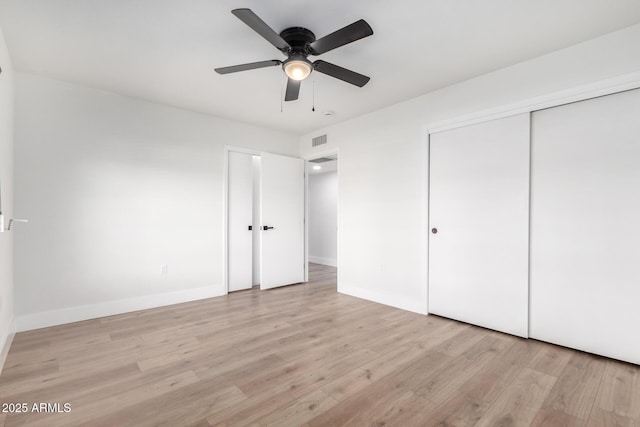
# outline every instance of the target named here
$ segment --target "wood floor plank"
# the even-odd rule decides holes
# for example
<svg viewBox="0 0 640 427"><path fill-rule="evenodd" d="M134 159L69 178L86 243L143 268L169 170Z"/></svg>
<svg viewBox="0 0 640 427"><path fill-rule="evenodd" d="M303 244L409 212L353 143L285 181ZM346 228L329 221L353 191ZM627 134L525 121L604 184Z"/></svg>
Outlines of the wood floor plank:
<svg viewBox="0 0 640 427"><path fill-rule="evenodd" d="M602 377L596 400L595 405L603 410L617 414L623 417L627 417L640 419L640 375L635 367L627 363L612 361L608 361Z"/></svg>
<svg viewBox="0 0 640 427"><path fill-rule="evenodd" d="M464 384L481 370L489 362L501 352L506 350L512 344L505 340L499 338L487 337L483 337L483 339L467 349L459 356L454 358L443 368L439 370L434 370L429 375L422 378L415 386L414 390L417 395L425 397L436 405L442 404L446 400L452 395Z"/></svg>
<svg viewBox="0 0 640 427"><path fill-rule="evenodd" d="M71 405L71 413L49 413L43 414L39 413L23 414L10 414L7 421L7 425L26 425L35 427L57 425L81 425L85 423L92 423L95 419L137 404L151 397L165 394L171 390L198 382L197 376L190 370L147 382L115 394L109 394L102 399L96 400L88 396L79 396L67 402Z"/></svg>
<svg viewBox="0 0 640 427"><path fill-rule="evenodd" d="M420 425L426 427L440 427L444 426L453 427L463 427L475 425L486 411L489 405L481 399L469 395L463 392L458 391L453 395L450 398L430 412L427 419Z"/></svg>
<svg viewBox="0 0 640 427"><path fill-rule="evenodd" d="M59 400L70 401L80 395L89 395L110 386L119 387L119 385L138 375L140 372L135 362L127 365L110 366L95 368L91 371L77 372L72 376L59 374L55 376L37 377L30 378L25 381L10 385L4 384L0 391L0 395L5 402L43 402Z"/></svg>
<svg viewBox="0 0 640 427"><path fill-rule="evenodd" d="M489 362L483 366L483 368L460 387L460 391L464 393L474 402L478 404L489 404L496 400L515 379L522 370L531 360L536 355L540 348L539 343L514 337L510 337L509 341L513 344L507 350L497 355Z"/></svg>
<svg viewBox="0 0 640 427"><path fill-rule="evenodd" d="M412 391L411 386L419 377L428 375L431 369L437 370L445 366L452 357L436 352L431 352L396 371L391 375L385 376L359 392L341 402L331 409L309 421L309 426L338 426L347 425L365 417L372 410L382 403L398 399L408 391Z"/></svg>
<svg viewBox="0 0 640 427"><path fill-rule="evenodd" d="M573 354L571 350L549 344L545 344L540 350L529 364L530 368L549 375L558 377L569 361Z"/></svg>
<svg viewBox="0 0 640 427"><path fill-rule="evenodd" d="M346 424L346 426L361 426L365 425L382 426L424 426L435 406L427 400L409 391L393 399L380 401L368 411L359 413Z"/></svg>
<svg viewBox="0 0 640 427"><path fill-rule="evenodd" d="M207 357L212 350L210 346L200 345L200 340L192 345L175 349L174 351L152 357L139 360L138 364L142 372L160 367L189 358ZM241 333L244 337L256 335L288 326L286 323L278 322L274 324L257 325L250 331L238 332L234 334L226 334L221 337L221 341L228 345L229 341L234 342L234 340L241 339L237 336ZM216 348L212 351L220 352L220 348Z"/></svg>
<svg viewBox="0 0 640 427"><path fill-rule="evenodd" d="M322 389L335 399L341 401L353 395L357 392L367 387L381 378L399 369L407 363L414 361L425 353L417 344L411 344L406 346L395 348L367 363L339 377L322 388Z"/></svg>
<svg viewBox="0 0 640 427"><path fill-rule="evenodd" d="M588 420L591 411L594 405L595 400L607 360L601 357L578 352L574 352L571 358L562 371L553 389L549 395L545 404L548 407L559 410L583 420Z"/></svg>
<svg viewBox="0 0 640 427"><path fill-rule="evenodd" d="M320 389L323 384L323 380L314 375L308 375L302 373L288 379L286 383L275 385L271 388L261 393L248 397L246 401L219 410L206 419L213 426L234 426L241 423L246 424L258 423L259 420L273 412L275 408L279 408L288 404L294 400L306 395L313 391Z"/></svg>
<svg viewBox="0 0 640 427"><path fill-rule="evenodd" d="M246 396L235 386L219 387L212 381L202 381L173 391L167 394L157 396L146 400L137 405L119 409L86 423L86 427L132 426L141 427L176 427L203 424L208 426L209 424L206 418L220 409L246 400Z"/></svg>
<svg viewBox="0 0 640 427"><path fill-rule="evenodd" d="M12 360L10 364L3 370L0 385L0 391L10 389L9 391L13 391L12 387L22 387L28 389L32 387L34 383L40 382L39 378L50 376L55 376L59 371L59 365L58 360L54 358L46 362L39 365L23 364L19 362L16 363ZM30 384L24 384L25 380L30 382Z"/></svg>
<svg viewBox="0 0 640 427"><path fill-rule="evenodd" d="M336 358L334 354L329 353L318 356L314 354L309 354L303 359L280 366L272 370L266 370L256 375L248 381L242 381L237 384L243 392L250 396L261 393L272 387L289 383L291 379L300 376L304 376L314 378L316 383L320 382L327 383L349 371L365 364L378 357L377 354L365 349L341 355L343 357Z"/></svg>
<svg viewBox="0 0 640 427"><path fill-rule="evenodd" d="M555 377L526 368L525 367L514 381L488 409L475 425L476 427L497 426L504 427L511 426L515 427L522 426L527 426L531 424L535 418L545 399L551 390L556 381Z"/></svg>
<svg viewBox="0 0 640 427"><path fill-rule="evenodd" d="M640 419L636 418L635 419L622 416L596 407L591 413L587 427L640 427Z"/></svg>
<svg viewBox="0 0 640 427"><path fill-rule="evenodd" d="M486 337L485 330L471 326L456 334L452 337L434 348L434 350L455 357L462 355L465 352L471 347L481 341Z"/></svg>
<svg viewBox="0 0 640 427"><path fill-rule="evenodd" d="M271 426L294 427L306 422L317 414L325 411L336 405L337 401L325 393L321 390L316 390L297 399L296 399L282 407L278 408L260 420L260 425ZM244 425L240 422L239 426Z"/></svg>
<svg viewBox="0 0 640 427"><path fill-rule="evenodd" d="M584 427L588 424L585 421L578 418L567 414L561 411L544 406L538 411L538 412L532 424L532 427L547 427L552 426L575 427Z"/></svg>
<svg viewBox="0 0 640 427"><path fill-rule="evenodd" d="M428 321L416 321L410 318L405 324L400 326L392 333L385 335L378 335L378 338L368 346L372 351L381 352L388 348L406 345L412 342L421 343L425 350L431 349L451 338L470 327L469 325L459 322L447 320L437 316L428 316Z"/></svg>
<svg viewBox="0 0 640 427"><path fill-rule="evenodd" d="M640 367L532 340L523 339L437 316L426 316L336 293L336 268L310 264L310 283L263 291L251 289L219 297L151 309L16 334L0 379L0 403L17 402L71 403L71 413L0 413L0 426L168 426L306 425L311 426L516 426L619 426L640 427Z"/></svg>

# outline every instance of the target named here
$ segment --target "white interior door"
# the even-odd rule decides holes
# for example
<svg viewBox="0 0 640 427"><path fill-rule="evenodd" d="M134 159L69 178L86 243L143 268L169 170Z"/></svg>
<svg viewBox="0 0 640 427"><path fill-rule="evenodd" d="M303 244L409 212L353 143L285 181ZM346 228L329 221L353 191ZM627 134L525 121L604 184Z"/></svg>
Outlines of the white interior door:
<svg viewBox="0 0 640 427"><path fill-rule="evenodd" d="M640 292L640 90L634 90L535 112L532 117L532 165L531 270L531 336L542 340L640 364L640 312L638 306Z"/></svg>
<svg viewBox="0 0 640 427"><path fill-rule="evenodd" d="M260 245L261 229L260 224L261 218L260 211L261 207L260 192L260 181L261 173L260 169L261 161L260 156L252 156L253 164L253 274L253 285L255 286L260 284Z"/></svg>
<svg viewBox="0 0 640 427"><path fill-rule="evenodd" d="M261 213L262 217L261 246L261 289L267 289L297 283L304 282L304 161L300 159L267 153L261 153L261 193L262 206Z"/></svg>
<svg viewBox="0 0 640 427"><path fill-rule="evenodd" d="M430 182L429 295L429 312L511 334L526 337L528 333L528 229L529 207L529 113L432 134L430 138Z"/></svg>
<svg viewBox="0 0 640 427"><path fill-rule="evenodd" d="M253 235L249 227L253 222L253 209L252 156L248 154L230 151L228 155L228 278L228 291L234 291L252 288L252 261Z"/></svg>

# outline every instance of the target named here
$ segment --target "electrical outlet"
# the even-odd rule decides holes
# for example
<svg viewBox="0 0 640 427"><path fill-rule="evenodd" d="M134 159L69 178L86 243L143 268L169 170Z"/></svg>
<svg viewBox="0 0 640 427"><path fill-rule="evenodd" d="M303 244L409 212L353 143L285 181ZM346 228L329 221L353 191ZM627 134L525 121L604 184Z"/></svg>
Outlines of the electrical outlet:
<svg viewBox="0 0 640 427"><path fill-rule="evenodd" d="M168 274L168 265L166 264L161 266L161 275L163 278L167 278Z"/></svg>

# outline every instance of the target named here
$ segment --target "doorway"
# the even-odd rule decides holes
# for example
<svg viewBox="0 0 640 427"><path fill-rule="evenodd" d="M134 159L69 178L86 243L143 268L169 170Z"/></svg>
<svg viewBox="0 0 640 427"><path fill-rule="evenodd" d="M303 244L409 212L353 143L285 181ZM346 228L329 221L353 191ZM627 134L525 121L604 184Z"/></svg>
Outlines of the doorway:
<svg viewBox="0 0 640 427"><path fill-rule="evenodd" d="M298 283L305 281L304 249L305 245L304 223L305 207L304 163L302 159L269 153L226 147L225 152L226 180L225 208L225 280L228 292L244 290L259 285L262 290Z"/></svg>
<svg viewBox="0 0 640 427"><path fill-rule="evenodd" d="M310 275L316 275L326 273L335 274L338 264L338 156L337 153L313 159L308 161L308 262Z"/></svg>

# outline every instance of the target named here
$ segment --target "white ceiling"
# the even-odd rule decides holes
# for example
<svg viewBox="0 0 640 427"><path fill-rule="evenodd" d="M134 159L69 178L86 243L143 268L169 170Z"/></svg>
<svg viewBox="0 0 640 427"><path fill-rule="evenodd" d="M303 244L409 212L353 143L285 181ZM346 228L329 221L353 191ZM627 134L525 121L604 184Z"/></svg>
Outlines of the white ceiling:
<svg viewBox="0 0 640 427"><path fill-rule="evenodd" d="M320 1L298 0L181 0L0 0L0 22L16 68L22 70L188 109L302 134L324 126L369 112L457 82L571 45L640 22L640 1L636 0L331 0ZM318 38L363 17L372 27L375 35L324 54L320 58L372 77L367 87L358 88L316 72L303 83L299 101L285 103L281 113L281 87L284 81L281 68L273 67L223 76L215 73L213 68L284 57L275 48L230 13L233 8L249 7L277 31L293 26L303 26L312 30ZM314 83L316 112L311 112ZM335 116L322 115L325 110L335 111Z"/></svg>

